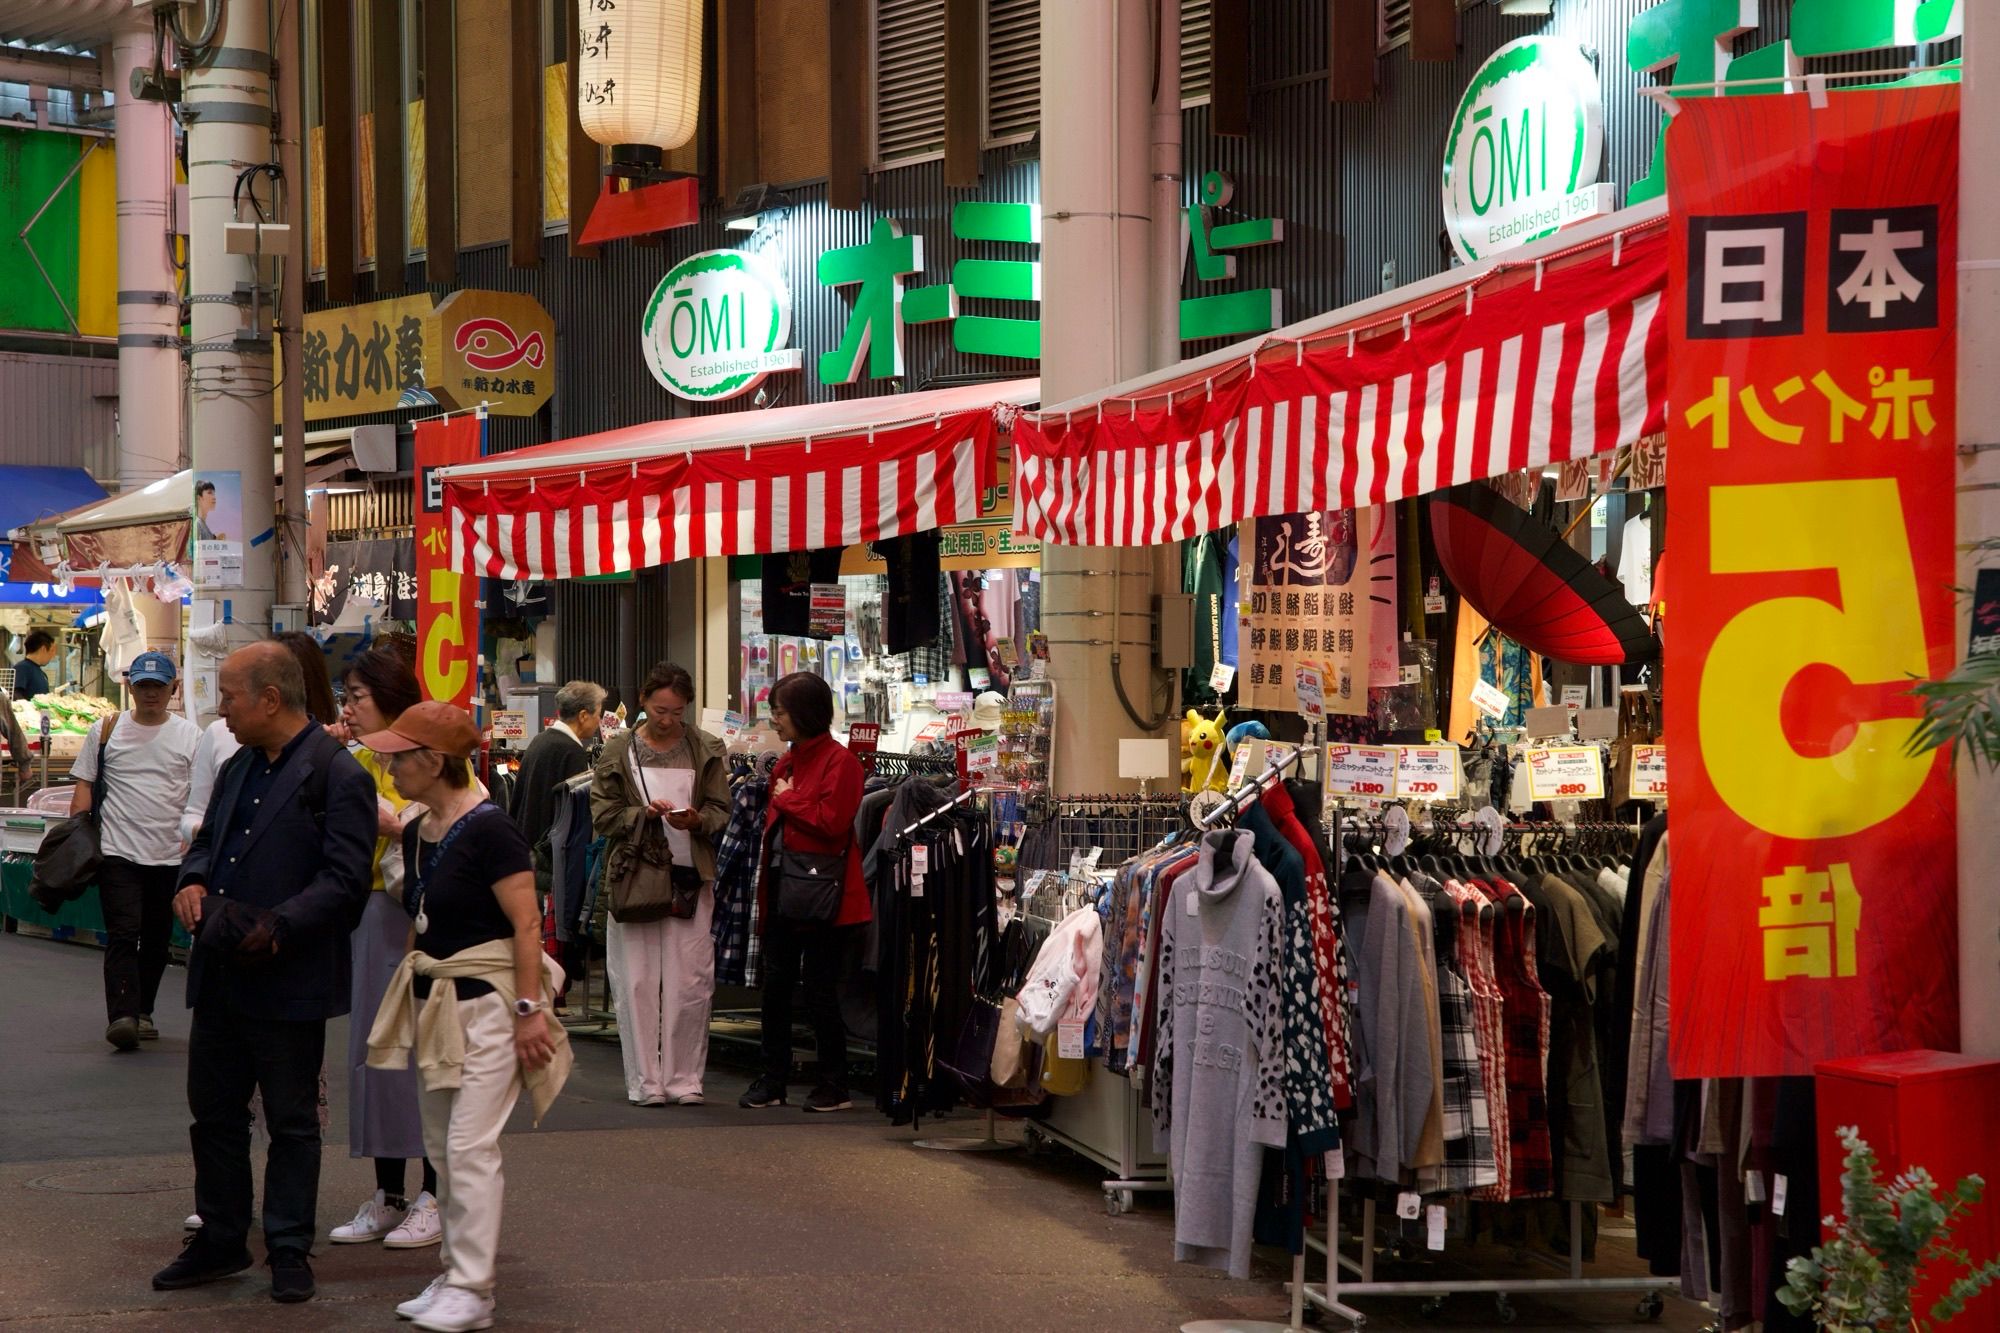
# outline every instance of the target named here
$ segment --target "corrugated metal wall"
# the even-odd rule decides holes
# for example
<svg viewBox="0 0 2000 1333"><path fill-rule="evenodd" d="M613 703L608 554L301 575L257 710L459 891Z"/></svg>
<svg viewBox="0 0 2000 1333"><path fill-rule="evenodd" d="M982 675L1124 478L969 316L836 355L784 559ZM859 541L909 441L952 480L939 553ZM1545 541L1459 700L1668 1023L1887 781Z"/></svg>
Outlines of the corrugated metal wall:
<svg viewBox="0 0 2000 1333"><path fill-rule="evenodd" d="M0 420L0 462L22 465L84 467L101 482L113 485L117 477L117 364L115 360L0 352L0 405L4 405L4 420Z"/></svg>

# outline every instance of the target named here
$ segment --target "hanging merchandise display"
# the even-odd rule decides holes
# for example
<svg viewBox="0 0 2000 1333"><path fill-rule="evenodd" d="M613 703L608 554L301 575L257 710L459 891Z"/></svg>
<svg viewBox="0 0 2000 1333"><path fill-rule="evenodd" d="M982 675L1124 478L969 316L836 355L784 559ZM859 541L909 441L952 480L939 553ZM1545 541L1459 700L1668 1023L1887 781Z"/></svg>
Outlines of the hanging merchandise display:
<svg viewBox="0 0 2000 1333"><path fill-rule="evenodd" d="M1670 327L1676 392L1668 495L1675 522L1675 622L1666 669L1680 697L1666 717L1674 759L1676 839L1672 1065L1676 1078L1807 1074L1821 1061L1894 1049L1957 1049L1955 798L1951 768L1941 752L1913 752L1910 681L1940 677L1954 661L1955 239L1958 233L1958 88L1938 85L1789 97L1697 99L1684 104L1666 148L1674 208Z"/></svg>

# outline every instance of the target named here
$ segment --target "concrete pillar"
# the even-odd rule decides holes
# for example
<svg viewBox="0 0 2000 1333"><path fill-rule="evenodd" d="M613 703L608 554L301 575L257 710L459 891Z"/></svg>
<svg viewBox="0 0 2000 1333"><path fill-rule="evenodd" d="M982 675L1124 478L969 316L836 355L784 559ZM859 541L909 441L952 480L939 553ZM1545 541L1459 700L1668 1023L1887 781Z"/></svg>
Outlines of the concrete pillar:
<svg viewBox="0 0 2000 1333"><path fill-rule="evenodd" d="M1043 0L1041 11L1042 124L1061 128L1043 138L1042 179L1044 291L1043 402L1050 405L1153 369L1157 353L1153 322L1154 200L1150 158L1157 0ZM1050 640L1050 677L1059 689L1052 784L1057 792L1102 792L1129 786L1117 777L1117 739L1146 734L1119 700L1114 670L1135 710L1144 715L1155 707L1149 621L1156 555L1152 551L1046 545L1043 552L1044 628Z"/></svg>
<svg viewBox="0 0 2000 1333"><path fill-rule="evenodd" d="M182 465L183 373L178 347L179 307L178 277L173 262L171 205L175 189L173 121L166 103L139 99L134 92L134 78L154 62L154 31L150 13L133 10L113 33L110 90L114 96L115 172L117 246L119 438L118 467L120 489L130 491L179 471Z"/></svg>
<svg viewBox="0 0 2000 1333"><path fill-rule="evenodd" d="M1976 128L2000 123L2000 16L1991 5L1961 5L1964 17L1958 265L1958 428L1961 444L1957 533L1960 545L2000 537L2000 388L2000 185L1990 167L1990 140ZM1959 964L1963 1051L2000 1059L2000 820L2000 777L1961 761L1958 771ZM1971 587L1978 565L2000 563L2000 556L1962 554L1958 584ZM1966 630L1962 612L1957 629Z"/></svg>
<svg viewBox="0 0 2000 1333"><path fill-rule="evenodd" d="M247 167L272 160L272 109L266 0L227 0L215 37L183 79L183 112L190 122L188 145L190 212L190 346L191 441L195 471L240 474L241 530L224 535L244 544L241 579L196 580L196 598L227 605L229 648L267 635L276 577L274 519L272 310L269 295L274 260L227 253L227 224L237 220L234 201L238 180ZM267 217L275 216L269 179L261 175L244 180L243 196L255 190ZM238 289L257 291L238 305ZM255 218L246 201L244 217Z"/></svg>

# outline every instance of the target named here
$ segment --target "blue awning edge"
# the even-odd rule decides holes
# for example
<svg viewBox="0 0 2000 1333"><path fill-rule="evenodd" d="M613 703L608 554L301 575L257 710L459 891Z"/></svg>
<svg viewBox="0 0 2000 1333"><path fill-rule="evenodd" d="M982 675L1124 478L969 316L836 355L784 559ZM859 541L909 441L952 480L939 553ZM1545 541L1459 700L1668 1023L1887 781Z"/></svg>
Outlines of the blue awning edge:
<svg viewBox="0 0 2000 1333"><path fill-rule="evenodd" d="M108 493L85 469L76 467L0 465L0 540L7 540L17 529L106 498Z"/></svg>

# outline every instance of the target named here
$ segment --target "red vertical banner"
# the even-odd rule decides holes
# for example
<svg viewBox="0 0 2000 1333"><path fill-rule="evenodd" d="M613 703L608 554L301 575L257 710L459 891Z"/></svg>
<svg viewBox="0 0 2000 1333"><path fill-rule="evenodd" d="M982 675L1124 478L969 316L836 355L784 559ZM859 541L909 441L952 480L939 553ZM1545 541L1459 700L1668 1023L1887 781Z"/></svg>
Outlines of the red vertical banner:
<svg viewBox="0 0 2000 1333"><path fill-rule="evenodd" d="M1957 1043L1955 810L1951 770L1941 755L1907 751L1918 712L1910 684L1948 671L1953 659L1956 218L1959 115L1956 85L1683 100L1667 149L1671 216L1668 521L1672 524L1674 600L1666 641L1667 724L1674 768L1671 844L1671 1065L1676 1078L1804 1074L1826 1058Z"/></svg>
<svg viewBox="0 0 2000 1333"><path fill-rule="evenodd" d="M485 422L475 413L418 422L414 436L415 485L414 522L418 603L418 675L424 698L450 702L471 710L477 657L476 576L452 564L453 543L445 520L442 489L435 474L441 468L479 459Z"/></svg>

